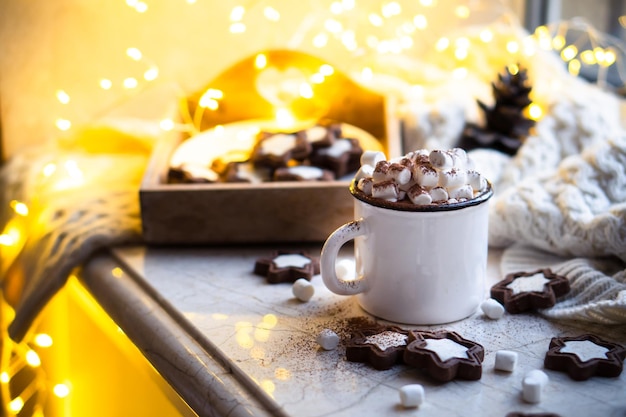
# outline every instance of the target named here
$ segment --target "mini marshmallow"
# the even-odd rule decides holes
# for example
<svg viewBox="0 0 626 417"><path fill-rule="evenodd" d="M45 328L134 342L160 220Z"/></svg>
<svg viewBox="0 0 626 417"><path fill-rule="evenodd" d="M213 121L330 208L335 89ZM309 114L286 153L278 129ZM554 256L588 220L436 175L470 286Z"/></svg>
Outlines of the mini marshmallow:
<svg viewBox="0 0 626 417"><path fill-rule="evenodd" d="M419 406L424 403L425 395L423 386L419 384L410 384L404 386L399 389L400 401L403 407L408 408L415 408Z"/></svg>
<svg viewBox="0 0 626 417"><path fill-rule="evenodd" d="M356 267L354 259L343 259L336 262L335 268L336 272L338 278L342 280L354 280L356 273Z"/></svg>
<svg viewBox="0 0 626 417"><path fill-rule="evenodd" d="M501 350L496 352L495 363L494 367L497 370L509 372L513 372L515 368L517 361L518 356L517 352L505 350Z"/></svg>
<svg viewBox="0 0 626 417"><path fill-rule="evenodd" d="M387 179L393 179L397 184L402 185L408 183L411 179L412 174L410 168L400 163L392 163L389 167L387 174Z"/></svg>
<svg viewBox="0 0 626 417"><path fill-rule="evenodd" d="M364 164L366 165L362 165L355 175L355 180L359 180L363 178L372 177L374 171L374 167L372 165Z"/></svg>
<svg viewBox="0 0 626 417"><path fill-rule="evenodd" d="M330 350L334 350L339 344L340 340L338 335L333 331L329 329L323 329L316 338L316 342L325 350L329 351Z"/></svg>
<svg viewBox="0 0 626 417"><path fill-rule="evenodd" d="M391 163L385 160L378 162L375 166L375 168L372 174L372 179L376 182L380 182L388 180L388 173Z"/></svg>
<svg viewBox="0 0 626 417"><path fill-rule="evenodd" d="M534 370L527 373L524 378L522 382L522 396L525 401L531 403L539 403L541 400L543 390L549 381L548 377L543 371L539 370Z"/></svg>
<svg viewBox="0 0 626 417"><path fill-rule="evenodd" d="M367 150L362 153L360 160L361 165L369 165L375 167L378 162L386 160L386 156L383 152L370 150Z"/></svg>
<svg viewBox="0 0 626 417"><path fill-rule="evenodd" d="M486 180L481 174L476 171L472 170L467 170L467 183L471 186L474 191L480 191L484 189L487 185Z"/></svg>
<svg viewBox="0 0 626 417"><path fill-rule="evenodd" d="M414 165L414 177L419 185L425 188L431 188L437 186L439 181L439 175L437 171L431 167L427 165L419 164Z"/></svg>
<svg viewBox="0 0 626 417"><path fill-rule="evenodd" d="M432 198L428 191L420 186L421 185L417 184L408 190L407 194L412 203L419 205L427 205L432 203Z"/></svg>
<svg viewBox="0 0 626 417"><path fill-rule="evenodd" d="M471 186L467 184L464 185L456 188L449 189L449 197L452 198L459 200L464 199L469 199L473 198L473 190Z"/></svg>
<svg viewBox="0 0 626 417"><path fill-rule="evenodd" d="M367 177L366 178L362 178L358 180L357 185L358 189L359 189L364 193L367 195L372 195L373 181L371 178Z"/></svg>
<svg viewBox="0 0 626 417"><path fill-rule="evenodd" d="M397 201L399 192L397 184L392 180L388 180L380 182L374 182L372 189L372 195L373 197L391 201Z"/></svg>
<svg viewBox="0 0 626 417"><path fill-rule="evenodd" d="M504 307L495 299L489 298L481 303L480 307L483 312L488 318L496 320L501 318L505 311Z"/></svg>
<svg viewBox="0 0 626 417"><path fill-rule="evenodd" d="M433 187L429 192L433 202L440 202L447 201L449 197L447 192L445 188L441 187Z"/></svg>
<svg viewBox="0 0 626 417"><path fill-rule="evenodd" d="M433 167L439 170L446 170L450 169L454 167L454 161L453 157L450 152L442 150L433 150L429 155L429 161Z"/></svg>
<svg viewBox="0 0 626 417"><path fill-rule="evenodd" d="M450 152L452 155L454 163L454 166L460 169L466 169L469 161L469 159L465 150L461 148L453 148Z"/></svg>
<svg viewBox="0 0 626 417"><path fill-rule="evenodd" d="M313 296L315 291L314 286L307 279L303 278L299 278L293 283L292 288L292 292L295 297L301 301L306 302L310 300Z"/></svg>
<svg viewBox="0 0 626 417"><path fill-rule="evenodd" d="M466 185L467 177L465 170L453 169L448 170L439 172L439 183L438 185L446 188L451 189L459 187Z"/></svg>

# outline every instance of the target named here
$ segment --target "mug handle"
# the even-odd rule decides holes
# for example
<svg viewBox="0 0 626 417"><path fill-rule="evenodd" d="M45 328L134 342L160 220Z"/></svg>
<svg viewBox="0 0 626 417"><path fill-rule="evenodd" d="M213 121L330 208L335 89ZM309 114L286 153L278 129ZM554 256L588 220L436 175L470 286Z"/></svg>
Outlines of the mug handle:
<svg viewBox="0 0 626 417"><path fill-rule="evenodd" d="M324 283L329 290L339 295L352 295L367 291L367 282L365 277L361 276L354 280L342 280L337 276L335 266L338 253L341 247L347 242L359 236L367 234L367 225L364 219L359 219L345 224L336 229L327 239L322 248L320 259L320 269L322 278Z"/></svg>

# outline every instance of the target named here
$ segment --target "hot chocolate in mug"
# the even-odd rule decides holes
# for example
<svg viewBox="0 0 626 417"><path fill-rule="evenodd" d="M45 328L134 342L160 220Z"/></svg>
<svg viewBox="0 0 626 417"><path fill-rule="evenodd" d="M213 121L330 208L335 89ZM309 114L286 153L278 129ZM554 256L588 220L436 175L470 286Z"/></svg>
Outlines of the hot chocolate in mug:
<svg viewBox="0 0 626 417"><path fill-rule="evenodd" d="M493 195L491 184L478 196L470 200L449 204L422 206L400 205L377 200L365 195L353 184L350 189L354 199L354 220L341 226L330 235L324 244L321 255L321 274L325 285L333 292L340 295L355 295L362 308L373 315L386 320L405 324L428 325L447 323L466 318L475 312L485 296L485 284L488 244L488 199ZM348 280L338 277L335 266L339 249L350 240L354 240L356 279Z"/></svg>

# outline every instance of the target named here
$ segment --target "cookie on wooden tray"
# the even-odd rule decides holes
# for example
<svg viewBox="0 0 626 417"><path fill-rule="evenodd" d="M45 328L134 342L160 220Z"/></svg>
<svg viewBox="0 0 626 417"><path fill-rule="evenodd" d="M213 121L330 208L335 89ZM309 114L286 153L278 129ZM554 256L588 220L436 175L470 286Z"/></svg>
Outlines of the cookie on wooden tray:
<svg viewBox="0 0 626 417"><path fill-rule="evenodd" d="M490 293L492 298L501 303L509 313L515 314L531 310L550 308L556 304L556 298L566 294L570 289L569 281L566 277L555 274L549 268L545 268L530 272L519 272L508 274L505 279L492 286Z"/></svg>
<svg viewBox="0 0 626 417"><path fill-rule="evenodd" d="M588 379L593 376L616 377L620 375L623 369L623 363L626 357L626 347L602 339L592 334L585 334L574 337L556 337L552 338L544 360L544 366L549 369L565 372L573 379L579 381Z"/></svg>
<svg viewBox="0 0 626 417"><path fill-rule="evenodd" d="M198 164L190 164L183 164L177 167L171 167L168 172L168 183L213 183L219 181L219 175L213 170Z"/></svg>
<svg viewBox="0 0 626 417"><path fill-rule="evenodd" d="M389 369L396 364L402 363L404 351L408 343L408 331L395 326L372 326L374 327L354 330L351 338L346 345L346 357L348 361L355 362L367 363L377 370L385 370Z"/></svg>
<svg viewBox="0 0 626 417"><path fill-rule="evenodd" d="M404 352L404 362L408 365L425 370L430 376L439 381L446 382L454 379L479 380L482 375L482 362L484 358L484 350L482 345L467 339L452 331L440 331L434 332L410 331L409 336L409 343Z"/></svg>
<svg viewBox="0 0 626 417"><path fill-rule="evenodd" d="M309 280L315 275L320 273L320 269L319 258L311 256L306 252L302 251L277 251L267 258L260 258L255 261L254 273L266 277L269 283L278 283L287 282L292 283L301 277Z"/></svg>
<svg viewBox="0 0 626 417"><path fill-rule="evenodd" d="M336 178L340 178L350 172L358 170L360 166L360 158L363 152L358 140L350 138L342 138L335 140L331 147L320 148L313 151L310 157L311 164L316 166L325 168L333 172Z"/></svg>
<svg viewBox="0 0 626 417"><path fill-rule="evenodd" d="M332 181L335 177L331 171L321 168L313 166L299 165L298 166L278 168L274 173L273 180L278 181Z"/></svg>
<svg viewBox="0 0 626 417"><path fill-rule="evenodd" d="M308 157L312 149L311 145L306 139L304 135L297 133L277 133L261 132L252 153L252 161L256 166L272 168L273 169L288 166L290 160L303 161Z"/></svg>
<svg viewBox="0 0 626 417"><path fill-rule="evenodd" d="M341 134L341 125L337 123L329 124L328 125L318 124L298 132L302 134L311 145L313 149L330 147Z"/></svg>

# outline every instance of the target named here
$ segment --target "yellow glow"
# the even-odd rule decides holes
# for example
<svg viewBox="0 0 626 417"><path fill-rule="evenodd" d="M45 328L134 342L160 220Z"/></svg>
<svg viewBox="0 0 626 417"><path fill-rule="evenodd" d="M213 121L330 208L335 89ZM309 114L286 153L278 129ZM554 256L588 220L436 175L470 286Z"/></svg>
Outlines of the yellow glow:
<svg viewBox="0 0 626 417"><path fill-rule="evenodd" d="M254 65L256 69L264 69L267 65L267 56L264 54L258 54L255 58L255 60Z"/></svg>
<svg viewBox="0 0 626 417"><path fill-rule="evenodd" d="M276 22L280 20L280 13L274 8L270 6L268 6L264 8L264 15L267 19L271 21Z"/></svg>
<svg viewBox="0 0 626 417"><path fill-rule="evenodd" d="M470 8L465 5L460 5L456 7L455 12L456 16L462 19L466 19L469 17L470 13Z"/></svg>
<svg viewBox="0 0 626 417"><path fill-rule="evenodd" d="M463 67L458 67L453 70L452 74L455 79L463 79L467 78L468 72L467 68Z"/></svg>
<svg viewBox="0 0 626 417"><path fill-rule="evenodd" d="M513 75L517 75L519 72L519 66L515 64L511 64L506 68L508 68L508 72Z"/></svg>
<svg viewBox="0 0 626 417"><path fill-rule="evenodd" d="M291 374L289 370L285 368L277 368L274 373L274 375L278 380L285 381L291 379Z"/></svg>
<svg viewBox="0 0 626 417"><path fill-rule="evenodd" d="M564 37L561 35L556 35L552 40L552 48L556 50L560 50L564 47L566 42Z"/></svg>
<svg viewBox="0 0 626 417"><path fill-rule="evenodd" d="M536 121L540 119L543 115L543 111L541 107L537 104L535 103L531 103L528 107L528 112L529 116L531 119Z"/></svg>
<svg viewBox="0 0 626 417"><path fill-rule="evenodd" d="M83 176L83 174L75 160L69 160L65 162L64 166L69 176L74 179L81 179Z"/></svg>
<svg viewBox="0 0 626 417"><path fill-rule="evenodd" d="M52 163L49 163L45 165L42 171L42 173L45 177L49 177L53 175L56 171L56 164Z"/></svg>
<svg viewBox="0 0 626 417"><path fill-rule="evenodd" d="M208 109L214 111L218 109L219 107L219 103L215 99L209 98L203 96L203 97L200 102L200 106Z"/></svg>
<svg viewBox="0 0 626 417"><path fill-rule="evenodd" d="M542 38L543 37L550 37L550 33L548 29L545 25L541 25L536 28L534 32L535 36Z"/></svg>
<svg viewBox="0 0 626 417"><path fill-rule="evenodd" d="M245 13L245 8L242 6L237 6L232 9L232 10L230 14L230 21L233 22L238 22L242 20Z"/></svg>
<svg viewBox="0 0 626 417"><path fill-rule="evenodd" d="M382 26L384 21L382 17L376 13L370 13L368 17L369 22L373 25L373 26L378 27Z"/></svg>
<svg viewBox="0 0 626 417"><path fill-rule="evenodd" d="M615 63L616 59L616 55L614 51L609 49L607 49L606 51L605 49L604 60L600 63L605 66L609 66Z"/></svg>
<svg viewBox="0 0 626 417"><path fill-rule="evenodd" d="M52 346L53 342L53 340L51 336L45 333L40 333L35 336L34 341L34 342L37 346L45 348L50 347Z"/></svg>
<svg viewBox="0 0 626 417"><path fill-rule="evenodd" d="M552 46L552 42L550 38L540 38L539 41L539 45L541 49L546 50L551 50Z"/></svg>
<svg viewBox="0 0 626 417"><path fill-rule="evenodd" d="M454 52L455 58L458 60L464 60L468 55L468 49L464 48L456 48Z"/></svg>
<svg viewBox="0 0 626 417"><path fill-rule="evenodd" d="M342 31L343 29L343 25L338 21L334 19L327 19L324 24L324 26L329 32L334 33L338 33Z"/></svg>
<svg viewBox="0 0 626 417"><path fill-rule="evenodd" d="M312 98L314 94L311 85L307 83L303 83L300 85L299 92L301 97L307 99L308 99Z"/></svg>
<svg viewBox="0 0 626 417"><path fill-rule="evenodd" d="M70 97L66 92L62 90L58 90L56 93L56 96L59 102L63 104L68 104L70 101Z"/></svg>
<svg viewBox="0 0 626 417"><path fill-rule="evenodd" d="M441 52L448 48L450 44L449 38L443 37L437 41L435 45L435 49L440 52Z"/></svg>
<svg viewBox="0 0 626 417"><path fill-rule="evenodd" d="M328 42L328 37L329 36L324 33L320 33L313 38L313 46L317 48L322 48L326 46Z"/></svg>
<svg viewBox="0 0 626 417"><path fill-rule="evenodd" d="M124 274L122 269L118 267L116 267L112 269L111 273L113 277L119 278L123 276Z"/></svg>
<svg viewBox="0 0 626 417"><path fill-rule="evenodd" d="M166 131L170 131L174 129L175 125L174 121L171 119L164 119L160 121L159 125L162 130Z"/></svg>
<svg viewBox="0 0 626 417"><path fill-rule="evenodd" d="M0 373L0 383L5 384L9 382L10 382L10 377L8 373L9 372L4 371Z"/></svg>
<svg viewBox="0 0 626 417"><path fill-rule="evenodd" d="M488 28L486 28L482 30L479 35L480 40L484 42L485 43L491 42L493 39L493 32Z"/></svg>
<svg viewBox="0 0 626 417"><path fill-rule="evenodd" d="M24 405L24 402L22 398L18 396L16 398L9 402L8 406L9 410L15 413L19 413L22 409Z"/></svg>
<svg viewBox="0 0 626 417"><path fill-rule="evenodd" d="M152 67L150 68L144 72L144 79L147 81L152 81L156 79L158 77L159 71L157 67Z"/></svg>
<svg viewBox="0 0 626 417"><path fill-rule="evenodd" d="M0 235L0 245L5 246L13 246L16 242L16 240L12 235L5 233L1 234Z"/></svg>
<svg viewBox="0 0 626 417"><path fill-rule="evenodd" d="M137 87L138 85L138 80L133 77L129 77L123 80L123 86L128 89L132 89Z"/></svg>
<svg viewBox="0 0 626 417"><path fill-rule="evenodd" d="M271 395L274 393L275 389L275 384L270 380L266 380L268 379L261 381L260 386L267 394Z"/></svg>
<svg viewBox="0 0 626 417"><path fill-rule="evenodd" d="M218 100L223 98L223 91L216 89L208 89L202 96L199 101L199 105L202 107L207 108L211 110L216 110L219 106Z"/></svg>
<svg viewBox="0 0 626 417"><path fill-rule="evenodd" d="M138 2L135 8L136 11L140 13L144 13L148 10L148 6L146 3L142 2Z"/></svg>
<svg viewBox="0 0 626 417"><path fill-rule="evenodd" d="M23 216L27 216L29 212L28 207L27 205L23 203L16 200L12 200L10 204L11 208L12 207L16 214Z"/></svg>
<svg viewBox="0 0 626 417"><path fill-rule="evenodd" d="M70 393L70 389L68 385L64 383L58 383L60 384L56 384L53 388L53 394L59 398L66 398Z"/></svg>
<svg viewBox="0 0 626 417"><path fill-rule="evenodd" d="M355 35L353 31L348 30L343 32L341 36L341 40L344 45L348 50L353 51L357 49L357 44L355 39Z"/></svg>
<svg viewBox="0 0 626 417"><path fill-rule="evenodd" d="M323 75L325 76L329 76L333 74L334 73L334 69L331 65L327 64L323 64L325 65L320 66L319 72Z"/></svg>
<svg viewBox="0 0 626 417"><path fill-rule="evenodd" d="M519 52L520 47L519 43L515 40L512 40L507 42L506 47L507 51L512 54Z"/></svg>
<svg viewBox="0 0 626 417"><path fill-rule="evenodd" d="M604 61L605 55L605 51L604 49L600 47L596 47L593 51L597 62L600 63Z"/></svg>
<svg viewBox="0 0 626 417"><path fill-rule="evenodd" d="M324 82L325 78L323 74L321 73L315 73L310 76L310 82L316 84L320 84Z"/></svg>
<svg viewBox="0 0 626 417"><path fill-rule="evenodd" d="M25 359L28 364L33 367L37 367L41 365L41 361L39 356L35 351L31 350L30 350L26 352Z"/></svg>
<svg viewBox="0 0 626 417"><path fill-rule="evenodd" d="M385 18L389 18L393 16L399 15L402 11L402 9L399 3L394 1L387 3L382 6L382 13Z"/></svg>
<svg viewBox="0 0 626 417"><path fill-rule="evenodd" d="M111 80L105 79L101 79L99 83L100 87L105 90L109 90L112 86L112 84Z"/></svg>
<svg viewBox="0 0 626 417"><path fill-rule="evenodd" d="M137 48L133 47L126 49L126 54L132 59L136 61L137 61L141 60L142 56L142 55L141 51Z"/></svg>
<svg viewBox="0 0 626 417"><path fill-rule="evenodd" d="M276 326L278 322L278 318L276 315L272 314L267 314L263 317L262 322L266 327L267 328L272 328Z"/></svg>
<svg viewBox="0 0 626 417"><path fill-rule="evenodd" d="M415 27L421 30L423 30L427 28L428 24L427 17L422 14L416 14L413 19L413 23Z"/></svg>
<svg viewBox="0 0 626 417"><path fill-rule="evenodd" d="M210 316L215 320L224 320L228 319L228 315L221 313L214 313Z"/></svg>
<svg viewBox="0 0 626 417"><path fill-rule="evenodd" d="M246 31L246 25L240 22L238 22L230 25L229 31L234 34L243 33Z"/></svg>
<svg viewBox="0 0 626 417"><path fill-rule="evenodd" d="M366 67L361 70L361 78L364 80L371 80L373 77L373 72L371 68L367 67Z"/></svg>
<svg viewBox="0 0 626 417"><path fill-rule="evenodd" d="M576 76L580 73L581 63L580 61L576 59L572 59L568 64L568 72L573 75Z"/></svg>
<svg viewBox="0 0 626 417"><path fill-rule="evenodd" d="M245 330L241 330L236 332L236 339L237 343L241 348L246 349L251 349L254 345L254 341L250 335L249 330Z"/></svg>
<svg viewBox="0 0 626 417"><path fill-rule="evenodd" d="M433 6L435 2L434 0L420 0L420 3L422 6L429 7Z"/></svg>
<svg viewBox="0 0 626 417"><path fill-rule="evenodd" d="M251 358L258 360L261 360L265 358L265 351L262 347L258 346L253 346L250 350L250 354Z"/></svg>
<svg viewBox="0 0 626 417"><path fill-rule="evenodd" d="M597 63L594 52L590 50L585 50L580 53L580 55L581 61L585 64L589 65L593 65Z"/></svg>
<svg viewBox="0 0 626 417"><path fill-rule="evenodd" d="M66 131L70 129L71 127L71 123L69 120L65 119L57 119L55 125L56 123L56 126L59 130Z"/></svg>
<svg viewBox="0 0 626 417"><path fill-rule="evenodd" d="M285 108L277 108L276 111L275 116L277 124L280 128L287 128L294 125L295 121L295 117L289 109Z"/></svg>
<svg viewBox="0 0 626 417"><path fill-rule="evenodd" d="M354 9L356 3L355 0L342 0L341 3L345 11L346 10L350 10Z"/></svg>
<svg viewBox="0 0 626 417"><path fill-rule="evenodd" d="M340 1L336 1L330 4L330 10L332 14L341 14L343 11L343 6Z"/></svg>
<svg viewBox="0 0 626 417"><path fill-rule="evenodd" d="M578 50L576 46L574 45L569 45L561 51L561 58L565 61L569 61L573 59L578 54Z"/></svg>

